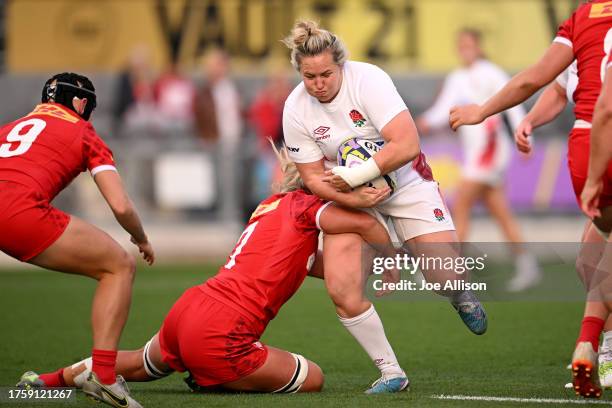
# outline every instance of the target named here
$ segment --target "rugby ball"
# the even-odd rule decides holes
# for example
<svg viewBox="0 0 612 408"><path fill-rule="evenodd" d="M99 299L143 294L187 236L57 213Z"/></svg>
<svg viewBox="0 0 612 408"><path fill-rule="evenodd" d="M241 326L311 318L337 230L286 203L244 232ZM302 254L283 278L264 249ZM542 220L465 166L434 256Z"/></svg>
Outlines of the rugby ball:
<svg viewBox="0 0 612 408"><path fill-rule="evenodd" d="M382 149L384 142L378 142L370 140L351 138L342 143L338 149L337 160L339 166L344 166L350 168L361 165L373 157L376 153ZM396 190L397 184L397 178L395 172L391 172L374 179L365 185L379 189L390 187L392 193Z"/></svg>

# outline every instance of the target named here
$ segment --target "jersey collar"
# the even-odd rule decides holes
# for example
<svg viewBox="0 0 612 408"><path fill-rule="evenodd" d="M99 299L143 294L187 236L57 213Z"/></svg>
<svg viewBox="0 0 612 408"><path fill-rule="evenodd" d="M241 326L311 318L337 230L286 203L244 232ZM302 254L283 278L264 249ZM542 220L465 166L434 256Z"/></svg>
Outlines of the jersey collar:
<svg viewBox="0 0 612 408"><path fill-rule="evenodd" d="M53 109L61 111L62 113L73 117L77 119L82 120L83 118L73 111L60 104L56 103L48 102L47 103L43 103L39 104L35 107L35 111L41 109Z"/></svg>

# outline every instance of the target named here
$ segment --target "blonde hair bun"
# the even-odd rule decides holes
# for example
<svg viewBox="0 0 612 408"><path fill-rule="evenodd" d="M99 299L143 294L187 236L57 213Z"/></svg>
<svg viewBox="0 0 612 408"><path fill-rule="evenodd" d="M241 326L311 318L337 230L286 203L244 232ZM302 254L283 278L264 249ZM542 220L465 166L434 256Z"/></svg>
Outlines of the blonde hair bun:
<svg viewBox="0 0 612 408"><path fill-rule="evenodd" d="M301 20L296 22L289 35L282 41L291 51L291 62L295 69L299 71L302 58L308 56L315 56L327 51L331 52L335 64L342 65L347 59L348 54L344 45L334 34L327 30L320 28L317 22L307 20Z"/></svg>

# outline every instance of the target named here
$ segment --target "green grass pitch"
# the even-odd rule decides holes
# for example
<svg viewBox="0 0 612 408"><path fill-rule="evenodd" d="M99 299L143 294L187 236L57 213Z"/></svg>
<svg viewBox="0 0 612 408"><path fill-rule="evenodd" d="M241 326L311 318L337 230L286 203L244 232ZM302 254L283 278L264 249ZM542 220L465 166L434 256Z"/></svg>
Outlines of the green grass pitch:
<svg viewBox="0 0 612 408"><path fill-rule="evenodd" d="M320 406L364 406L461 407L536 406L523 402L445 401L433 399L434 394L579 400L571 392L562 387L570 378L565 366L569 363L583 308L580 302L488 302L486 306L489 316L489 333L480 337L470 334L447 302L376 301L376 307L385 325L388 337L412 382L411 391L395 395L367 396L362 392L377 376L377 371L367 356L339 323L321 281L308 278L301 289L271 323L263 339L264 343L302 354L318 363L327 375L324 393L309 395L198 395L189 393L178 374L157 382L131 385L134 396L146 407L213 407L242 405L251 407ZM37 270L1 270L0 274L2 329L0 340L0 386L13 386L23 372L31 369L40 372L49 371L87 356L91 347L89 314L94 282L84 278ZM139 348L155 333L171 305L186 288L199 283L214 273L216 266L168 265L150 268L140 265L135 285L132 310L121 343L122 349ZM77 406L96 406L79 394ZM576 405L553 403L546 406L572 406ZM57 403L46 406L63 406Z"/></svg>

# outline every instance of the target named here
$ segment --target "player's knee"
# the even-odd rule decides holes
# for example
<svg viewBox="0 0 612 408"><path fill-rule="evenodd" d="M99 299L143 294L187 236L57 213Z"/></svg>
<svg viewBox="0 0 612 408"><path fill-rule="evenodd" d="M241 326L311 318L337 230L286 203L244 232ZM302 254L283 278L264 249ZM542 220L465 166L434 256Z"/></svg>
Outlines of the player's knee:
<svg viewBox="0 0 612 408"><path fill-rule="evenodd" d="M320 367L315 363L309 360L308 361L308 375L302 386L298 392L318 392L322 391L324 384L324 375Z"/></svg>
<svg viewBox="0 0 612 408"><path fill-rule="evenodd" d="M348 297L346 298L342 298L337 301L334 300L334 302L338 316L345 318L352 318L360 315L370 308L371 303L365 299L361 297Z"/></svg>
<svg viewBox="0 0 612 408"><path fill-rule="evenodd" d="M322 390L324 381L323 373L319 366L313 362L298 354L291 353L295 361L295 369L288 382L281 387L271 392L277 394L287 394L309 392L318 392Z"/></svg>
<svg viewBox="0 0 612 408"><path fill-rule="evenodd" d="M592 246L590 247L583 248L577 257L575 265L577 273L582 282L587 290L590 290L592 282L600 282L602 277L600 276L596 277L598 264L600 259L601 253L593 248L597 244L589 244Z"/></svg>
<svg viewBox="0 0 612 408"><path fill-rule="evenodd" d="M585 261L584 257L580 256L577 256L575 265L576 271L583 284L587 287L589 286L588 281L587 273L586 272Z"/></svg>
<svg viewBox="0 0 612 408"><path fill-rule="evenodd" d="M331 281L331 280L326 283L328 294L336 307L347 308L351 307L351 305L361 299L361 292L350 287L352 285L345 284L341 281Z"/></svg>
<svg viewBox="0 0 612 408"><path fill-rule="evenodd" d="M119 261L119 270L124 276L128 277L132 280L134 279L136 268L136 261L134 256L125 251L122 251L121 257Z"/></svg>
<svg viewBox="0 0 612 408"><path fill-rule="evenodd" d="M136 261L134 256L130 254L126 251L122 249L113 257L113 261L108 267L108 272L110 273L128 280L133 281L135 276L136 266Z"/></svg>

